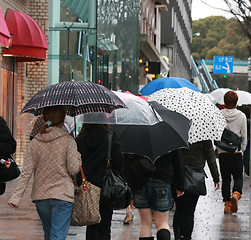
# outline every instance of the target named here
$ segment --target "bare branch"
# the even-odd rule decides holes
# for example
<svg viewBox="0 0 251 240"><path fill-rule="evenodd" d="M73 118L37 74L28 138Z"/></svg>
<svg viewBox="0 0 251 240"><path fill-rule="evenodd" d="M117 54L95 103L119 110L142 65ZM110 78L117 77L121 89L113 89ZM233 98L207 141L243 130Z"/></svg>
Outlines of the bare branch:
<svg viewBox="0 0 251 240"><path fill-rule="evenodd" d="M230 13L230 11L225 9L213 6L207 3L203 0L201 0L202 3L210 7L215 9L222 10L222 11Z"/></svg>

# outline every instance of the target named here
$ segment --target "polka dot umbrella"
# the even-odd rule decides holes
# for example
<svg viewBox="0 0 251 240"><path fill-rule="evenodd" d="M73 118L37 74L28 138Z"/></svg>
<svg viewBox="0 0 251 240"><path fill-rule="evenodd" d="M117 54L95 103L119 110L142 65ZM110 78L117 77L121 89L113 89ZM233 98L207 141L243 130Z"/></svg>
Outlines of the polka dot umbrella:
<svg viewBox="0 0 251 240"><path fill-rule="evenodd" d="M160 90L154 93L149 96L149 100L153 100L170 109L179 113L180 113L192 121L192 123L189 132L189 137L188 142L193 143L204 140L220 140L224 129L226 126L226 120L221 112L206 96L199 92L196 92L187 88L172 89L170 88Z"/></svg>

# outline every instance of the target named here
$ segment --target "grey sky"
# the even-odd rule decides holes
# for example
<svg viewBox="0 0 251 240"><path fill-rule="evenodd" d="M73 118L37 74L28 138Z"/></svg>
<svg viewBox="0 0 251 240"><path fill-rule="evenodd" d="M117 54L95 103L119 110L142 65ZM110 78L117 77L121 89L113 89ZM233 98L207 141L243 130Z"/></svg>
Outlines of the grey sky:
<svg viewBox="0 0 251 240"><path fill-rule="evenodd" d="M212 8L206 5L200 0L192 0L192 18L193 20L197 20L201 18L204 18L209 16L220 15L224 16L227 18L232 17L232 15L220 10ZM223 0L202 0L205 2L209 4L209 5L216 6L219 8L227 9L226 5Z"/></svg>

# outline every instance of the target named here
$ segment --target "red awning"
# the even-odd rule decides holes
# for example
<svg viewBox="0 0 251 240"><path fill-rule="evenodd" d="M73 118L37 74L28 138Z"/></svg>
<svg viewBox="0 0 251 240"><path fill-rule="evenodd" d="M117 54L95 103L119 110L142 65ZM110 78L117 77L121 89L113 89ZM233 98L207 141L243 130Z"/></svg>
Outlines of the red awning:
<svg viewBox="0 0 251 240"><path fill-rule="evenodd" d="M8 48L9 46L9 40L11 37L3 15L1 9L0 10L0 44L3 46Z"/></svg>
<svg viewBox="0 0 251 240"><path fill-rule="evenodd" d="M19 11L8 9L5 17L6 23L8 27L11 34L13 34L11 47L8 49L4 49L3 56L13 56L17 57L17 61L21 62L36 61L42 61L46 59L46 51L48 48L47 40L43 31L39 24L32 18L26 14Z"/></svg>

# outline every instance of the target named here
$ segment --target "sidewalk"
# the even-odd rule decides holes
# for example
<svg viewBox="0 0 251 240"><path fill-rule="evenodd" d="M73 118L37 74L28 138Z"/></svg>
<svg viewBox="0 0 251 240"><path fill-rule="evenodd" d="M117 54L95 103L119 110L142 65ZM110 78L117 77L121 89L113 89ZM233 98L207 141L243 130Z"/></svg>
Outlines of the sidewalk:
<svg viewBox="0 0 251 240"><path fill-rule="evenodd" d="M222 209L224 209L220 191L214 191L212 179L209 177L207 180L208 195L204 197L200 197L195 214L195 225L193 235L193 240L230 240L235 239L245 240L249 239L249 191L249 178L244 176L243 196L239 203L239 211L235 214L224 214ZM7 203L11 195L15 188L17 181L15 180L7 184L7 190L5 194L0 197L0 240L43 240L43 235L42 226L35 209L35 207L30 198L31 186L31 182L29 185L24 195L21 205L16 211L8 207ZM114 211L114 214L112 224L112 240L135 240L139 238L140 224L139 216L136 209L133 223L129 225L123 225L123 221L125 214L125 210ZM85 227L70 227L67 240L85 240ZM172 229L173 210L170 213L169 223L171 227L172 239L174 239ZM156 231L154 230L152 235L156 235Z"/></svg>

